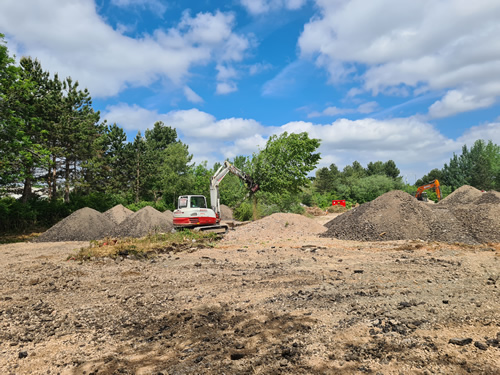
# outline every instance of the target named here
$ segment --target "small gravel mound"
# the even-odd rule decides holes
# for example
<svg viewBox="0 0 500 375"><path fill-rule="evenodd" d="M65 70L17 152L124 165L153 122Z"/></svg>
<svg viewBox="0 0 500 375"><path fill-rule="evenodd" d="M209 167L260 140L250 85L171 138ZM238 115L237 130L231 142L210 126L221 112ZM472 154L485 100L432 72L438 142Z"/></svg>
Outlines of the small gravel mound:
<svg viewBox="0 0 500 375"><path fill-rule="evenodd" d="M276 213L253 222L239 227L232 231L228 232L225 236L223 241L256 241L275 240L293 238L304 235L317 234L325 231L325 227L314 220L299 214L287 213Z"/></svg>
<svg viewBox="0 0 500 375"><path fill-rule="evenodd" d="M384 194L372 201L363 204L335 218L326 224L328 230L319 236L348 240L373 241L398 240L408 240L426 238L430 237L431 231L428 223L433 220L433 212L429 207L409 194L402 191L395 190Z"/></svg>
<svg viewBox="0 0 500 375"><path fill-rule="evenodd" d="M105 216L112 221L117 225L121 223L129 216L133 214L133 211L127 208L120 204L104 212L104 216Z"/></svg>
<svg viewBox="0 0 500 375"><path fill-rule="evenodd" d="M439 202L439 204L446 205L450 205L467 204L472 203L479 199L483 193L479 190L471 186L467 185L463 185L445 198Z"/></svg>
<svg viewBox="0 0 500 375"><path fill-rule="evenodd" d="M480 197L474 202L477 204L500 204L500 193L492 190L485 193L482 193Z"/></svg>
<svg viewBox="0 0 500 375"><path fill-rule="evenodd" d="M457 206L453 207L452 212L454 216L460 221L468 234L474 241L461 241L464 242L475 242L479 243L500 242L500 203L487 203L479 204L472 204Z"/></svg>
<svg viewBox="0 0 500 375"><path fill-rule="evenodd" d="M234 220L233 214L233 210L229 207L226 205L221 204L221 219L224 220Z"/></svg>
<svg viewBox="0 0 500 375"><path fill-rule="evenodd" d="M114 237L129 237L140 238L152 233L170 232L173 227L173 223L166 218L168 216L149 206L146 206L128 217L116 228L113 234Z"/></svg>
<svg viewBox="0 0 500 375"><path fill-rule="evenodd" d="M115 224L103 214L93 209L87 207L76 211L72 214L56 224L33 241L36 242L48 242L71 241L89 241L102 239L112 232Z"/></svg>

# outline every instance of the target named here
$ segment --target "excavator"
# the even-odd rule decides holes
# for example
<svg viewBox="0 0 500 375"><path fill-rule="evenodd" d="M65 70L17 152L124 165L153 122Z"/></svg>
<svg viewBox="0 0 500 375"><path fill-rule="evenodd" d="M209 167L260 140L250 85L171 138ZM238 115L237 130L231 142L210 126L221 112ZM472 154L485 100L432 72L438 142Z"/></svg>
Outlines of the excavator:
<svg viewBox="0 0 500 375"><path fill-rule="evenodd" d="M191 229L195 231L205 231L219 233L226 233L229 228L227 224L221 224L221 212L219 192L219 185L222 180L229 172L239 177L244 182L251 193L254 193L259 190L259 185L249 176L226 160L211 178L210 183L210 196L211 208L207 208L207 202L205 196L201 195L183 195L178 197L178 203L177 208L173 213L173 224L176 229L184 228Z"/></svg>
<svg viewBox="0 0 500 375"><path fill-rule="evenodd" d="M435 189L437 196L438 200L441 200L441 193L440 184L438 180L434 180L434 181L424 185L418 187L416 194L415 192L415 197L419 200L423 201L427 201L427 197L425 191L429 189Z"/></svg>

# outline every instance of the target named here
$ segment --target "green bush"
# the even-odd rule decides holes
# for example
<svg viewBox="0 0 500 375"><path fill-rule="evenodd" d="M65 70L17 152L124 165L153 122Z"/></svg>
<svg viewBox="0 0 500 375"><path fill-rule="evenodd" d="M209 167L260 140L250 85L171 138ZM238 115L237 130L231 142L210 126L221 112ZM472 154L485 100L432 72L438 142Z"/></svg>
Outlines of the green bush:
<svg viewBox="0 0 500 375"><path fill-rule="evenodd" d="M236 220L241 221L247 221L252 220L253 216L253 211L252 204L248 202L243 202L243 203L233 210L233 215Z"/></svg>

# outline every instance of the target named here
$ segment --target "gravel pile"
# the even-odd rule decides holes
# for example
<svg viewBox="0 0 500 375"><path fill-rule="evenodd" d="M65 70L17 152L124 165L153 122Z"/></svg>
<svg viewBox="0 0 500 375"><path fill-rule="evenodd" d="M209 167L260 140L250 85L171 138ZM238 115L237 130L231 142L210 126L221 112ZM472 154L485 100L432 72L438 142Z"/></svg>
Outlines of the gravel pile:
<svg viewBox="0 0 500 375"><path fill-rule="evenodd" d="M438 203L438 204L443 205L452 205L467 204L475 202L477 199L481 198L482 194L481 191L475 188L468 185L464 185L456 190Z"/></svg>
<svg viewBox="0 0 500 375"><path fill-rule="evenodd" d="M112 221L117 225L121 223L129 216L133 214L133 211L127 208L120 204L104 212L104 216L105 216Z"/></svg>
<svg viewBox="0 0 500 375"><path fill-rule="evenodd" d="M397 240L427 240L445 242L456 242L474 244L500 241L500 198L498 192L481 193L478 189L465 185L434 206L417 200L407 193L400 191L391 191L377 198L339 216L324 225L329 229L320 236L347 240L374 241Z"/></svg>
<svg viewBox="0 0 500 375"><path fill-rule="evenodd" d="M234 220L233 213L232 209L226 205L221 204L221 219L224 220Z"/></svg>
<svg viewBox="0 0 500 375"><path fill-rule="evenodd" d="M500 204L500 193L496 191L488 191L490 192L482 193L481 196L474 202L477 204Z"/></svg>
<svg viewBox="0 0 500 375"><path fill-rule="evenodd" d="M106 237L113 230L114 224L109 218L94 209L88 208L82 208L59 222L35 239L34 242L48 242L71 241L88 241L101 239Z"/></svg>
<svg viewBox="0 0 500 375"><path fill-rule="evenodd" d="M154 233L170 232L173 227L172 221L168 220L167 215L158 211L152 207L146 206L128 217L118 226L117 226L113 232L113 237L131 237L138 238Z"/></svg>
<svg viewBox="0 0 500 375"><path fill-rule="evenodd" d="M294 238L298 236L321 233L325 231L325 227L314 220L301 215L289 213L276 213L253 222L239 227L232 231L228 232L225 236L223 241L257 241L274 240Z"/></svg>
<svg viewBox="0 0 500 375"><path fill-rule="evenodd" d="M173 223L173 212L169 210L167 210L163 212L163 214L167 219L168 221Z"/></svg>
<svg viewBox="0 0 500 375"><path fill-rule="evenodd" d="M392 240L428 238L431 233L428 223L433 217L433 212L430 208L407 193L395 190L387 193L370 202L361 205L333 219L324 225L329 229L320 236L349 240L372 241L383 240Z"/></svg>

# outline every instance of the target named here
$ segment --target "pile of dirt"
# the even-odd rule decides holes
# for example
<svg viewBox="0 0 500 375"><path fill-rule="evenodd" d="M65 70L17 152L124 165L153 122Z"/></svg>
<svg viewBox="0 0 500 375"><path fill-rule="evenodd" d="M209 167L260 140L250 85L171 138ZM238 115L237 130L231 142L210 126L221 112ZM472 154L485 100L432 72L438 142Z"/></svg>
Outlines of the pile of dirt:
<svg viewBox="0 0 500 375"><path fill-rule="evenodd" d="M158 211L152 207L146 206L128 217L117 227L115 229L113 233L113 237L130 237L139 238L154 233L161 233L170 232L173 227L173 223L167 219L167 215Z"/></svg>
<svg viewBox="0 0 500 375"><path fill-rule="evenodd" d="M500 198L497 192L482 193L478 190L469 186L465 186L452 193L438 205L428 205L401 191L391 191L377 198L335 218L324 225L329 229L320 236L348 240L375 241L398 240L425 240L445 242L457 242L471 244L494 242L500 241Z"/></svg>
<svg viewBox="0 0 500 375"><path fill-rule="evenodd" d="M482 193L481 196L473 203L480 204L500 204L500 193L492 190L493 191L485 192L487 193Z"/></svg>
<svg viewBox="0 0 500 375"><path fill-rule="evenodd" d="M325 211L320 208L316 206L312 207L305 207L305 212L310 215L315 216L323 216L325 215Z"/></svg>
<svg viewBox="0 0 500 375"><path fill-rule="evenodd" d="M349 240L372 241L428 238L431 233L428 223L433 217L433 212L427 205L423 204L407 193L396 190L382 195L374 200L349 211L333 219L324 225L329 229L320 236Z"/></svg>
<svg viewBox="0 0 500 375"><path fill-rule="evenodd" d="M87 207L76 211L72 214L59 222L35 239L34 242L47 242L70 241L85 241L98 240L107 236L113 229L114 223L103 214L93 209Z"/></svg>
<svg viewBox="0 0 500 375"><path fill-rule="evenodd" d="M325 231L326 228L313 219L298 214L286 213L276 213L253 222L239 227L231 231L224 237L223 241L259 241L274 240L292 238L299 236L313 234L318 234Z"/></svg>
<svg viewBox="0 0 500 375"><path fill-rule="evenodd" d="M479 199L483 193L479 190L473 187L468 185L464 185L456 190L438 203L444 205L452 205L467 204L472 203Z"/></svg>
<svg viewBox="0 0 500 375"><path fill-rule="evenodd" d="M224 220L234 220L233 213L233 211L229 206L221 204L221 219Z"/></svg>
<svg viewBox="0 0 500 375"><path fill-rule="evenodd" d="M104 216L106 216L106 217L117 225L121 223L129 216L133 214L133 211L127 208L120 204L104 212Z"/></svg>
<svg viewBox="0 0 500 375"><path fill-rule="evenodd" d="M163 214L167 219L169 222L173 222L173 212L169 210L167 210L163 212Z"/></svg>

